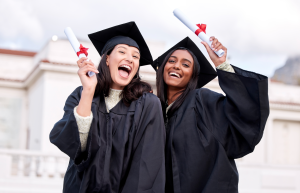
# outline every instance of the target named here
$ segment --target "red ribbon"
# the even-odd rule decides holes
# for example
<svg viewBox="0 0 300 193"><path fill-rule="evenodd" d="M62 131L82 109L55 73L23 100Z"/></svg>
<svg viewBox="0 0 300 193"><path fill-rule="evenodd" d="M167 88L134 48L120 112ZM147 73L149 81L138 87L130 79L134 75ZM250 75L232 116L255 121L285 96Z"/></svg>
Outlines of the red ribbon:
<svg viewBox="0 0 300 193"><path fill-rule="evenodd" d="M206 24L196 24L199 28L195 31L195 35L196 33L197 37L199 33L202 32L206 33Z"/></svg>
<svg viewBox="0 0 300 193"><path fill-rule="evenodd" d="M80 54L85 54L87 58L88 55L88 52L86 51L90 48L86 48L81 45L83 44L80 44L80 51L77 52L77 54L78 58Z"/></svg>

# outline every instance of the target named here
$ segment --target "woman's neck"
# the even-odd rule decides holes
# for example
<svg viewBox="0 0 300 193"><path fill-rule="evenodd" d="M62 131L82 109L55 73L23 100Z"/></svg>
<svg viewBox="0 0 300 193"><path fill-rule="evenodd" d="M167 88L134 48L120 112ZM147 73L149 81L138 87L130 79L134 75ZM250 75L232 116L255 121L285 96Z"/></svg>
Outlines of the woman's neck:
<svg viewBox="0 0 300 193"><path fill-rule="evenodd" d="M175 101L182 93L183 90L184 92L184 88L172 87L168 87L167 91L167 95L168 105L169 105Z"/></svg>
<svg viewBox="0 0 300 193"><path fill-rule="evenodd" d="M123 90L124 88L124 86L121 86L114 83L113 82L110 86L111 89L118 90Z"/></svg>
<svg viewBox="0 0 300 193"><path fill-rule="evenodd" d="M124 89L120 89L110 88L112 90L118 91L122 91Z"/></svg>

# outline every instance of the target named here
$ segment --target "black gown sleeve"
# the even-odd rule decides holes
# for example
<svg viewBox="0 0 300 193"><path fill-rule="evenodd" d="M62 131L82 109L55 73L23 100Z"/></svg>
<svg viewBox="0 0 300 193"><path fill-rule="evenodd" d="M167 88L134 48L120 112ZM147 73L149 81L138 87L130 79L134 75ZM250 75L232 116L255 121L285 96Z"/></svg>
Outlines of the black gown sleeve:
<svg viewBox="0 0 300 193"><path fill-rule="evenodd" d="M77 87L71 94L67 99L64 108L64 113L63 118L56 123L50 133L50 142L57 146L60 150L66 154L73 160L75 165L80 172L86 167L88 158L89 144L90 139L88 142L87 147L85 152L81 152L81 145L80 141L78 128L76 120L73 111L75 107L79 104L81 92L80 92L82 87Z"/></svg>
<svg viewBox="0 0 300 193"><path fill-rule="evenodd" d="M220 86L226 95L227 96L205 89L199 89L197 94L196 101L197 109L203 118L203 121L207 127L212 129L212 132L215 137L223 146L229 158L233 158L234 159L242 157L247 154L252 152L261 139L263 134L264 129L269 113L268 86L268 78L262 75L247 71L241 69L233 66L235 73L225 72L227 71L217 70L218 77Z"/></svg>
<svg viewBox="0 0 300 193"><path fill-rule="evenodd" d="M137 130L133 144L134 151L132 161L126 182L124 187L122 193L143 192L148 192L159 193L164 192L165 184L165 160L164 155L165 139L165 135L164 122L160 103L158 99L155 95L149 93L145 93L143 97L145 102L138 102L135 114L135 120L139 120L135 124L135 128Z"/></svg>

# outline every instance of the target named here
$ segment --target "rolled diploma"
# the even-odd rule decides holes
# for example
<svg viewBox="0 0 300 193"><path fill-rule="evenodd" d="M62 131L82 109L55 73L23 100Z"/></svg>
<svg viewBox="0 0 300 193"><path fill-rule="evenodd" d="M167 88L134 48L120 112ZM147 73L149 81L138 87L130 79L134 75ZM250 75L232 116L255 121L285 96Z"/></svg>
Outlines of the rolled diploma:
<svg viewBox="0 0 300 193"><path fill-rule="evenodd" d="M80 44L75 35L70 27L66 27L64 31L66 35L74 50L76 54L80 51ZM81 53L78 57L79 57L79 59L83 57L88 57L85 54ZM88 72L89 77L93 76L95 73L91 71Z"/></svg>
<svg viewBox="0 0 300 193"><path fill-rule="evenodd" d="M173 12L173 14L195 34L196 30L200 28L188 18L181 10L177 8ZM200 32L198 35L198 36L201 40L206 42L210 47L211 48L212 41L209 40L210 37L203 32ZM225 52L221 49L218 51L213 51L220 57L222 57L223 56Z"/></svg>

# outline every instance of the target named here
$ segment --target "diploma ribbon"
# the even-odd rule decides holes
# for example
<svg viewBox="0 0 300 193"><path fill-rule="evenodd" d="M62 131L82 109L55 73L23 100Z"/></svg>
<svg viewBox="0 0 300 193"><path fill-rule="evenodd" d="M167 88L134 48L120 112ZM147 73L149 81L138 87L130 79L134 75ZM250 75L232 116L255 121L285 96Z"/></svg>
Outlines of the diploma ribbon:
<svg viewBox="0 0 300 193"><path fill-rule="evenodd" d="M88 56L88 52L86 51L90 48L86 48L82 46L82 45L81 43L79 49L81 50L77 52L77 54L78 58L80 54L86 54L84 55Z"/></svg>
<svg viewBox="0 0 300 193"><path fill-rule="evenodd" d="M195 33L198 37L198 34L202 32L206 33L206 24L195 24L199 27L195 32Z"/></svg>

